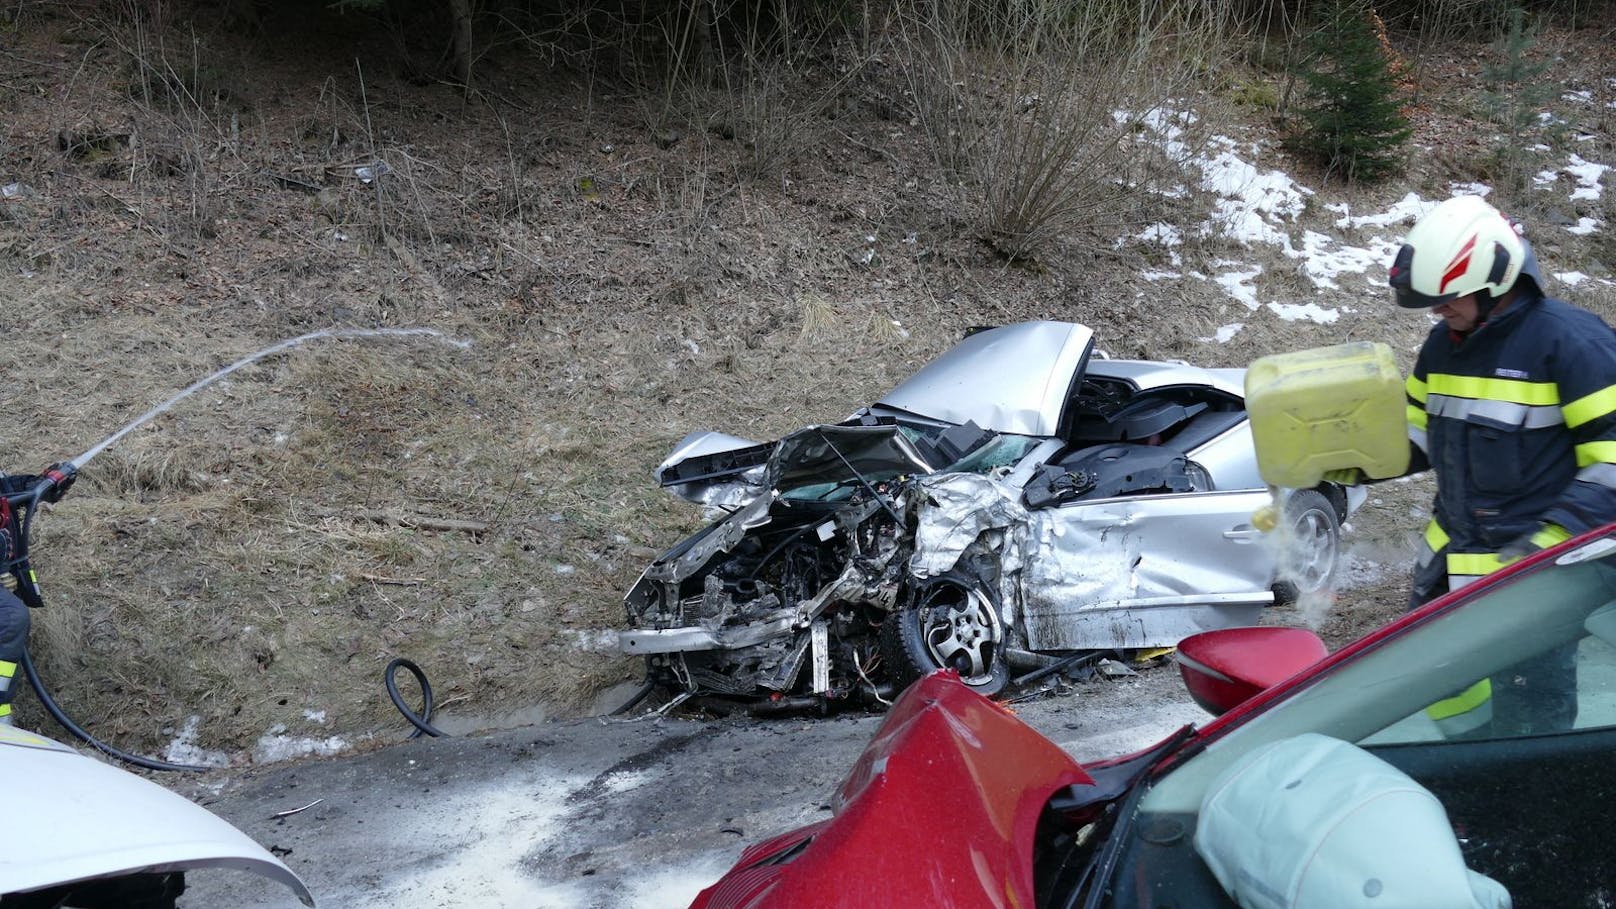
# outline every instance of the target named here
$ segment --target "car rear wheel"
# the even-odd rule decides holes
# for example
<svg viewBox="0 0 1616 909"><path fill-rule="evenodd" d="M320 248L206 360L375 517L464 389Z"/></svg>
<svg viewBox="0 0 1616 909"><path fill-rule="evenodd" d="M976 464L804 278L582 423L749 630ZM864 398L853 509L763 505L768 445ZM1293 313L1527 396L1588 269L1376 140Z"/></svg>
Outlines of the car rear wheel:
<svg viewBox="0 0 1616 909"><path fill-rule="evenodd" d="M1285 520L1279 542L1280 550L1273 589L1278 604L1289 604L1309 595L1323 593L1333 589L1340 562L1340 522L1334 507L1325 495L1314 489L1295 491L1286 501Z"/></svg>
<svg viewBox="0 0 1616 909"><path fill-rule="evenodd" d="M911 604L888 617L882 628L882 651L897 686L901 688L942 667L956 670L964 683L988 697L1002 691L1010 676L1002 655L1003 633L996 606L984 592L960 579L940 578L917 591Z"/></svg>

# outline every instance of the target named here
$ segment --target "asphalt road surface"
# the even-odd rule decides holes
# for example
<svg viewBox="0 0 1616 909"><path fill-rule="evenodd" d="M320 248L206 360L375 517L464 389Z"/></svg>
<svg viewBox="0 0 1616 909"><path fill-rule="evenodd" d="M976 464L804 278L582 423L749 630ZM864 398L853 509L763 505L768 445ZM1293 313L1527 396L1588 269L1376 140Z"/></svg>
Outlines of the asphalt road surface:
<svg viewBox="0 0 1616 909"><path fill-rule="evenodd" d="M651 716L637 719L588 719L554 722L479 736L412 740L368 754L244 773L227 771L165 783L195 798L275 851L304 878L321 906L348 909L476 906L482 909L651 909L682 907L733 863L747 844L829 816L830 796L880 722L878 715L823 719L695 720ZM1125 753L1151 744L1178 726L1207 719L1183 694L1175 669L1166 665L1123 679L1091 683L1068 695L1017 705L1017 714L1082 760ZM192 874L183 907L291 907L300 905L283 889L243 872L209 871Z"/></svg>

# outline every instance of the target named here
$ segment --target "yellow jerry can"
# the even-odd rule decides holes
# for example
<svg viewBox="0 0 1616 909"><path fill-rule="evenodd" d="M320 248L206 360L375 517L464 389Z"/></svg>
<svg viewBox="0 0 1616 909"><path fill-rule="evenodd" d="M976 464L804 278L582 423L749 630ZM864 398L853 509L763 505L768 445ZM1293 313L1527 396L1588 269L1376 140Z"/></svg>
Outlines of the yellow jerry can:
<svg viewBox="0 0 1616 909"><path fill-rule="evenodd" d="M1271 486L1306 489L1320 482L1325 471L1358 467L1371 479L1398 476L1407 470L1409 453L1404 386L1390 347L1379 342L1354 342L1263 357L1250 364L1245 379L1246 400L1260 476Z"/></svg>

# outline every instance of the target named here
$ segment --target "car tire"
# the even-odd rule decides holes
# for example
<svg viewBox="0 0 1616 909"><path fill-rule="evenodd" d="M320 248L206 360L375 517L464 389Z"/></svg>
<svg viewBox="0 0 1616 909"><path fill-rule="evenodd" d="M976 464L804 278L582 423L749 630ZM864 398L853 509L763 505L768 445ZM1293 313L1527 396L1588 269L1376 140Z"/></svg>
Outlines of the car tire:
<svg viewBox="0 0 1616 909"><path fill-rule="evenodd" d="M1002 656L1003 630L995 600L976 585L957 577L940 577L915 590L908 605L888 616L881 629L882 652L896 687L900 689L938 669L949 668L959 672L962 681L977 692L990 697L1002 691L1009 681L1009 670Z"/></svg>
<svg viewBox="0 0 1616 909"><path fill-rule="evenodd" d="M1338 512L1326 496L1316 489L1294 491L1287 499L1275 581L1272 588L1277 605L1291 605L1305 596L1326 592L1333 589L1341 560L1341 530Z"/></svg>

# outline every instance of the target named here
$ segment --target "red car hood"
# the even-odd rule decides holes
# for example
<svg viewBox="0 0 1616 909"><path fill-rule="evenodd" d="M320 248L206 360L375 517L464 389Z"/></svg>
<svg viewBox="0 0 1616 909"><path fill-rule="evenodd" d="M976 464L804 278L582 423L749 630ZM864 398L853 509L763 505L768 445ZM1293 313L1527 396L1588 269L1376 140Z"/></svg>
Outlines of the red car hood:
<svg viewBox="0 0 1616 909"><path fill-rule="evenodd" d="M1093 781L1065 752L1002 708L965 687L950 670L917 681L898 699L838 793L836 817L749 848L730 872L698 896L690 909L802 909L806 907L997 909L1033 909L1032 843L1038 816L1051 794L1065 786Z"/></svg>

